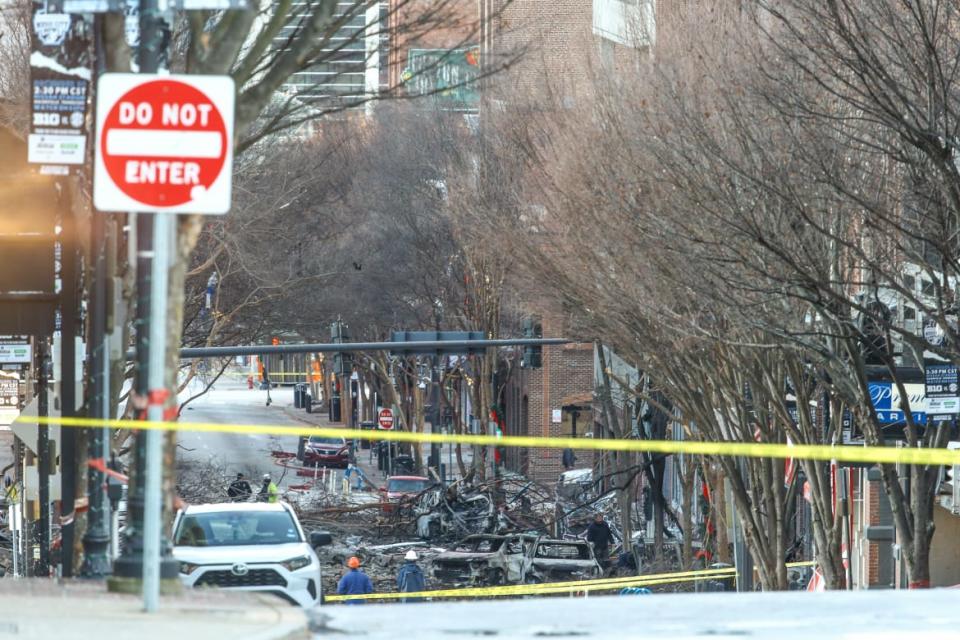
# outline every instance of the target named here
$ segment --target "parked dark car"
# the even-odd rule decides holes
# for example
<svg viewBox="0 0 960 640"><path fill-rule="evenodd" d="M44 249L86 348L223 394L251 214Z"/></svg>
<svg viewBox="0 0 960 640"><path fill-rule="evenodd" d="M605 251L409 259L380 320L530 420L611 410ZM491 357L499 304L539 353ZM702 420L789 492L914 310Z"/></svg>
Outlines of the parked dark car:
<svg viewBox="0 0 960 640"><path fill-rule="evenodd" d="M305 442L303 457L304 466L318 466L344 468L348 466L350 459L350 447L346 439L339 437L312 436Z"/></svg>

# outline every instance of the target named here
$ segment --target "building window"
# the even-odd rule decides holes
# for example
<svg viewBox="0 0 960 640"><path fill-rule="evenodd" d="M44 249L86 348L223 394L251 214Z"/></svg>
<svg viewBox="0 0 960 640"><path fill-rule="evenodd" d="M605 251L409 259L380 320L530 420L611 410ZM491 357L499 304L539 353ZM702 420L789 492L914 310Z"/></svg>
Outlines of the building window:
<svg viewBox="0 0 960 640"><path fill-rule="evenodd" d="M651 46L655 40L655 26L653 0L593 0L593 31L596 35L622 45L638 48Z"/></svg>
<svg viewBox="0 0 960 640"><path fill-rule="evenodd" d="M324 108L340 106L355 106L371 92L370 79L381 91L386 85L385 70L388 51L387 22L389 3L384 0L368 11L356 3L340 0L334 14L344 22L332 37L324 43L319 56L320 62L292 75L284 85L285 94L304 103ZM296 20L286 23L272 42L276 50L283 50L302 26ZM309 13L311 5L305 0L295 0L289 10L297 15ZM370 46L376 51L379 44L379 56L370 55Z"/></svg>
<svg viewBox="0 0 960 640"><path fill-rule="evenodd" d="M911 292L915 292L916 282L916 278L911 275L905 275L903 279L903 287Z"/></svg>

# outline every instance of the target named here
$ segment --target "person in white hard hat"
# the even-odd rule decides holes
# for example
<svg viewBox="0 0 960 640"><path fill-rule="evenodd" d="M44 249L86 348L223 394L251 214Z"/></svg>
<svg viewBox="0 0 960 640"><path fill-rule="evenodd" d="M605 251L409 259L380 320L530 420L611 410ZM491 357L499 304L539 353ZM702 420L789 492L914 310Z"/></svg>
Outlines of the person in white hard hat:
<svg viewBox="0 0 960 640"><path fill-rule="evenodd" d="M270 473L263 475L263 481L257 496L257 501L261 502L276 503L278 500L278 495L279 493L277 485L273 482Z"/></svg>
<svg viewBox="0 0 960 640"><path fill-rule="evenodd" d="M397 583L398 591L406 593L421 592L426 590L426 585L424 573L418 565L418 554L413 550L409 550L405 556L405 561L398 572L397 579ZM403 598L402 602L413 602L422 600L422 598Z"/></svg>

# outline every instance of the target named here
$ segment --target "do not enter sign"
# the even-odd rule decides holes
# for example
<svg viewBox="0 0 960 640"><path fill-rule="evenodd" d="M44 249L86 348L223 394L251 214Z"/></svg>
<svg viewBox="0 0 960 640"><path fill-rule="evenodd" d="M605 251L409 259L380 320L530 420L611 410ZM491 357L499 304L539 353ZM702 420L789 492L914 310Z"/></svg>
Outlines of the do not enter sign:
<svg viewBox="0 0 960 640"><path fill-rule="evenodd" d="M225 214L230 207L235 86L230 76L173 76L126 74L104 74L98 82L96 163L94 181L94 205L104 211L161 212L213 214Z"/></svg>
<svg viewBox="0 0 960 640"><path fill-rule="evenodd" d="M394 421L392 410L388 408L384 408L379 411L378 419L380 427L385 430L389 430L393 429Z"/></svg>

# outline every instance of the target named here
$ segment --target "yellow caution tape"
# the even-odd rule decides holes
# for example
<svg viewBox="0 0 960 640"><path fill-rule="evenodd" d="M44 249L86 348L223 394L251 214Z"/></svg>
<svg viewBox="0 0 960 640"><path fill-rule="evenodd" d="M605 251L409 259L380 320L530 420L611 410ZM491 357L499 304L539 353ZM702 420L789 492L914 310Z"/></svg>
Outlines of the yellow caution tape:
<svg viewBox="0 0 960 640"><path fill-rule="evenodd" d="M610 590L615 590L627 587L648 586L720 578L727 578L736 576L736 567L722 569L704 570L603 579L549 583L433 590L417 592L397 592L356 595L333 595L324 597L324 602L337 602L349 600L386 600L412 598L496 597L503 596L533 595Z"/></svg>
<svg viewBox="0 0 960 640"><path fill-rule="evenodd" d="M379 440L415 443L465 444L481 446L643 452L654 453L832 461L855 463L875 463L921 465L960 465L960 450L831 445L793 445L750 442L718 442L617 439L600 439L429 433L375 430L359 430L342 428L251 424L190 423L130 420L102 420L87 418L31 417L16 417L15 422L81 427L175 431L184 432L335 437L363 440Z"/></svg>
<svg viewBox="0 0 960 640"><path fill-rule="evenodd" d="M336 602L355 599L391 600L405 598L421 598L490 597L524 595L551 594L587 591L613 590L628 587L651 586L716 578L720 579L735 577L738 571L734 567L719 569L711 569L671 573L589 580L490 587L474 587L426 591L413 593L388 593L345 596L337 595L325 596L324 602ZM816 565L815 560L786 563L787 568Z"/></svg>

